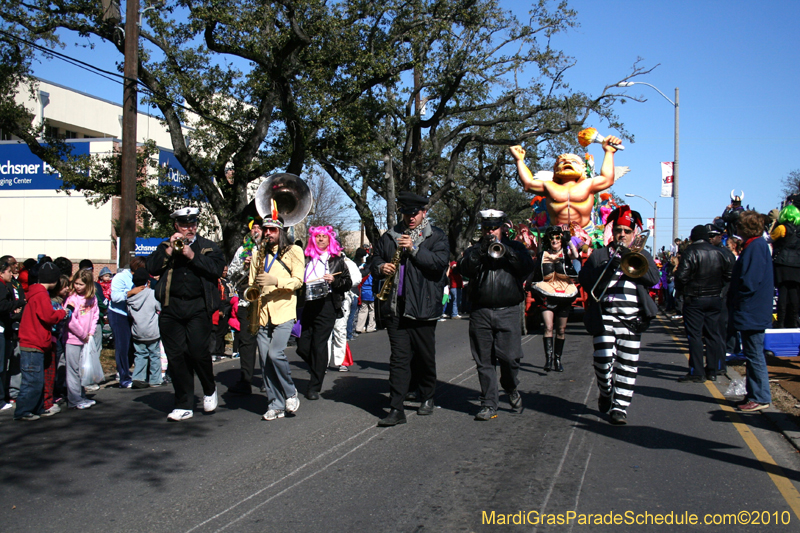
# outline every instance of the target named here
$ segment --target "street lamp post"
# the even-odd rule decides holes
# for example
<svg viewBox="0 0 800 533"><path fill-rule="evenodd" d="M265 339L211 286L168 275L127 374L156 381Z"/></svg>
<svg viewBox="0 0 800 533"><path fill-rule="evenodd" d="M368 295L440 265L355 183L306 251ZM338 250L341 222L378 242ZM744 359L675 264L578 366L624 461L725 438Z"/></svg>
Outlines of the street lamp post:
<svg viewBox="0 0 800 533"><path fill-rule="evenodd" d="M651 202L645 198L639 195L628 193L625 194L626 197L637 197L645 201L653 208L654 214L654 221L653 242L652 240L653 248L653 255L654 257L658 254L657 245L657 240L656 236L657 232L657 202Z"/></svg>
<svg viewBox="0 0 800 533"><path fill-rule="evenodd" d="M655 90L671 104L674 108L674 150L673 173L673 221L672 236L673 242L678 236L679 204L679 88L675 87L675 98L674 102L655 86L645 82L635 82L628 81L617 83L617 87L630 87L637 84L647 85Z"/></svg>

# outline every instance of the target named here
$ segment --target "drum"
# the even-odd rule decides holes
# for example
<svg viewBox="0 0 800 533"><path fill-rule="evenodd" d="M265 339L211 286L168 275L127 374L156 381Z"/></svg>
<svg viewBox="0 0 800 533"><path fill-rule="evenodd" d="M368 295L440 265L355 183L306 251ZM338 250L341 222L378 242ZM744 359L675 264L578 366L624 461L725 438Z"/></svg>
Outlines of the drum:
<svg viewBox="0 0 800 533"><path fill-rule="evenodd" d="M534 284L532 287L539 295L545 297L554 303L569 303L578 296L578 292L577 287L573 284L548 282L546 281L542 281Z"/></svg>
<svg viewBox="0 0 800 533"><path fill-rule="evenodd" d="M305 298L307 301L323 299L330 293L330 286L326 280L318 280L306 284Z"/></svg>

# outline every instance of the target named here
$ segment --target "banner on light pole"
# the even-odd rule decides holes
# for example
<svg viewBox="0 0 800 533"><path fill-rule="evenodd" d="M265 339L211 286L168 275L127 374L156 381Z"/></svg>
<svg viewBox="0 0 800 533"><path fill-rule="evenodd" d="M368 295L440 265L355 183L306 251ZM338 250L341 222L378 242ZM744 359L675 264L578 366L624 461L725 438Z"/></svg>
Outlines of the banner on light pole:
<svg viewBox="0 0 800 533"><path fill-rule="evenodd" d="M655 230L655 219L653 218L647 218L647 222L646 224L647 228L646 229L653 231Z"/></svg>
<svg viewBox="0 0 800 533"><path fill-rule="evenodd" d="M673 162L661 162L662 177L661 192L661 197L673 197Z"/></svg>

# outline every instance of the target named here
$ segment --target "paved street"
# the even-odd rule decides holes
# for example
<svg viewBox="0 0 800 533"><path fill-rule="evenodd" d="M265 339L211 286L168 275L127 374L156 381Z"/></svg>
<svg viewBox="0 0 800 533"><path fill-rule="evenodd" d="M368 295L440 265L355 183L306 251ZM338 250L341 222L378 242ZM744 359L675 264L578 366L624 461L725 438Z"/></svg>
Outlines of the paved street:
<svg viewBox="0 0 800 533"><path fill-rule="evenodd" d="M215 364L221 399L217 412L177 424L165 422L172 405L172 389L133 390L103 389L93 397L99 403L89 411L71 411L32 423L12 422L10 412L0 413L0 523L3 531L263 532L268 531L372 532L473 531L679 531L684 525L625 525L624 520L641 521L658 514L680 524L686 517L747 512L748 525L697 525L688 529L703 531L800 531L800 457L763 414L735 414L722 395L728 386L725 378L715 384L678 384L675 379L686 372L685 343L680 330L666 319L655 321L643 339L639 379L626 427L610 426L596 408L597 393L591 361L591 339L578 321L569 323L563 373L544 374L541 336L524 336L520 391L524 399L522 412L512 412L503 394L498 418L488 422L472 421L479 407L478 380L468 347L468 320L440 322L437 330L438 408L432 417L419 417L409 409L407 425L384 429L374 426L388 407L388 342L385 331L362 335L350 344L356 364L349 373L328 372L320 402L302 400L298 415L271 422L260 420L268 405L262 393L240 398L225 393L238 377L237 360ZM293 378L304 392L309 374L290 348ZM572 511L568 524L540 526L533 523L541 513L560 513L563 520ZM618 514L621 525L582 525L577 520L611 520ZM530 520L527 525L512 525L520 518Z"/></svg>

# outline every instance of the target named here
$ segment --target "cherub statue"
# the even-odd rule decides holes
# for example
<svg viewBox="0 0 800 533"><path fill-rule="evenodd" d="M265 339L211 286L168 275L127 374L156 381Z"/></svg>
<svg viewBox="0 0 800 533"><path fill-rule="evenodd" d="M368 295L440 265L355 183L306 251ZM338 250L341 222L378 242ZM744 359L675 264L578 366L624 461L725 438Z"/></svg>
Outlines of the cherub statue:
<svg viewBox="0 0 800 533"><path fill-rule="evenodd" d="M545 196L547 209L551 224L566 225L576 222L583 228L591 227L591 215L594 204L594 194L606 190L614 184L615 180L627 171L627 167L623 167L618 170L614 167L614 153L621 142L620 138L609 136L603 140L602 145L605 155L599 176L587 180L586 164L583 159L575 154L563 154L557 158L553 168L552 179L548 180L550 173L539 172L535 177L524 163L525 150L520 146L513 146L508 149L516 161L518 173L525 190Z"/></svg>

